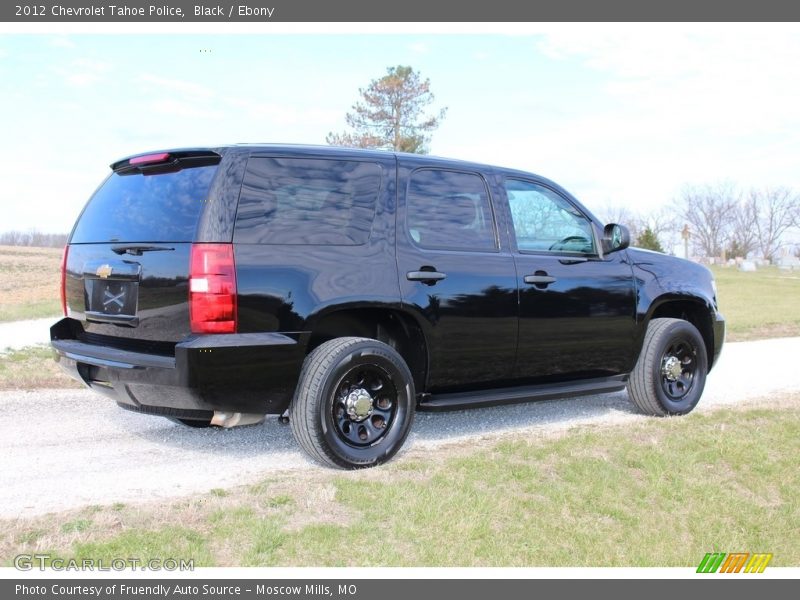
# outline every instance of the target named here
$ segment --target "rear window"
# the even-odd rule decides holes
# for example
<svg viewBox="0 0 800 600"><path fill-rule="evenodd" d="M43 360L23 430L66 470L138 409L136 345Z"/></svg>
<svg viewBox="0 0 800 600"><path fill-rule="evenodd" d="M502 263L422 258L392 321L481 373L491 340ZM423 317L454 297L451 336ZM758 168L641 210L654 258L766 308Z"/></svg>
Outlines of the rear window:
<svg viewBox="0 0 800 600"><path fill-rule="evenodd" d="M382 168L376 163L342 160L280 158L257 158L249 159L238 208L234 236L235 242L252 244L361 245L368 241L374 217L376 201L381 187Z"/></svg>
<svg viewBox="0 0 800 600"><path fill-rule="evenodd" d="M91 199L79 219L72 237L71 243L138 242L189 242L193 240L198 219L207 199L210 186L217 169L216 165L183 169L175 172L148 175L138 174L122 175L115 173L109 177Z"/></svg>

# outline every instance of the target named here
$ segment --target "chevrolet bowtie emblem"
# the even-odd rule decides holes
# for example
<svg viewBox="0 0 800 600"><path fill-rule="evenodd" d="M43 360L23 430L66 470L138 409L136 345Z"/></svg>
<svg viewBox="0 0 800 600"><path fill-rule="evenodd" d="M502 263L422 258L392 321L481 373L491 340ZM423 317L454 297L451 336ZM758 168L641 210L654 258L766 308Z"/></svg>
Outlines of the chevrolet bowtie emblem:
<svg viewBox="0 0 800 600"><path fill-rule="evenodd" d="M97 276L104 279L109 277L112 273L113 269L111 265L106 264L99 266L96 272Z"/></svg>

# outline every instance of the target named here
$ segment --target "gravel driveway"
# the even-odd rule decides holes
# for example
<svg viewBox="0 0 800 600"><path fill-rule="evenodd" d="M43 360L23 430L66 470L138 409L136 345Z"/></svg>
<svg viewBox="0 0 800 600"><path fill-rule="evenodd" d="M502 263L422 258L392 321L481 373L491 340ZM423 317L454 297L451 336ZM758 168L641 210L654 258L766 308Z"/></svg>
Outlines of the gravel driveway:
<svg viewBox="0 0 800 600"><path fill-rule="evenodd" d="M260 425L228 430L217 429L195 430L176 425L164 419L133 414L118 408L105 398L83 390L46 390L0 393L0 454L4 458L0 481L0 518L28 516L94 504L143 501L171 498L255 481L277 471L289 469L321 469L307 461L295 444L289 428L272 418ZM570 399L448 413L419 413L406 449L416 455L456 440L498 438L511 432L551 431L580 425L630 422L647 418L634 413L625 392ZM727 344L719 364L711 374L698 412L715 405L735 404L780 391L800 390L800 377L795 360L800 354L800 337Z"/></svg>

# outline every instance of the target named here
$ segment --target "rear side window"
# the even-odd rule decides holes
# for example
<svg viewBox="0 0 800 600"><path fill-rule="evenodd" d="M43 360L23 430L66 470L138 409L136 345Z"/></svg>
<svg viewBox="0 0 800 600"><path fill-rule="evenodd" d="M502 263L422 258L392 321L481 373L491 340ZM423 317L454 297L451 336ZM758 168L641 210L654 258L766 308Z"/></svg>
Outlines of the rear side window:
<svg viewBox="0 0 800 600"><path fill-rule="evenodd" d="M382 179L382 169L376 163L342 160L285 158L250 158L242 188L236 220L234 238L237 243L262 244L329 245L362 245L369 239Z"/></svg>
<svg viewBox="0 0 800 600"><path fill-rule="evenodd" d="M419 247L435 249L451 249L480 251L495 250L497 246L494 224L486 184L478 174L434 169L421 169L412 173L407 192L407 224L409 236Z"/></svg>
<svg viewBox="0 0 800 600"><path fill-rule="evenodd" d="M90 200L79 219L70 243L140 242L189 242L193 240L198 219L207 199L210 186L217 169L216 165L182 169L174 172L146 175L140 173L123 175L114 173L107 179Z"/></svg>

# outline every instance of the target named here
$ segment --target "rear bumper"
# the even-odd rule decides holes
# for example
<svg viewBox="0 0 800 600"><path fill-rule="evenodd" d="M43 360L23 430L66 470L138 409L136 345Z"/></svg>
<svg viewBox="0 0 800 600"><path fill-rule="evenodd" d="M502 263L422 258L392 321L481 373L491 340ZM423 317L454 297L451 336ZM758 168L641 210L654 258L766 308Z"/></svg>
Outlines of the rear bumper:
<svg viewBox="0 0 800 600"><path fill-rule="evenodd" d="M275 333L192 335L176 345L174 355L170 356L125 350L80 341L80 322L70 319L62 319L51 328L51 342L57 363L70 375L92 389L112 398L125 408L150 414L187 418L203 418L216 411L268 414L280 414L289 406L304 358L302 337Z"/></svg>

